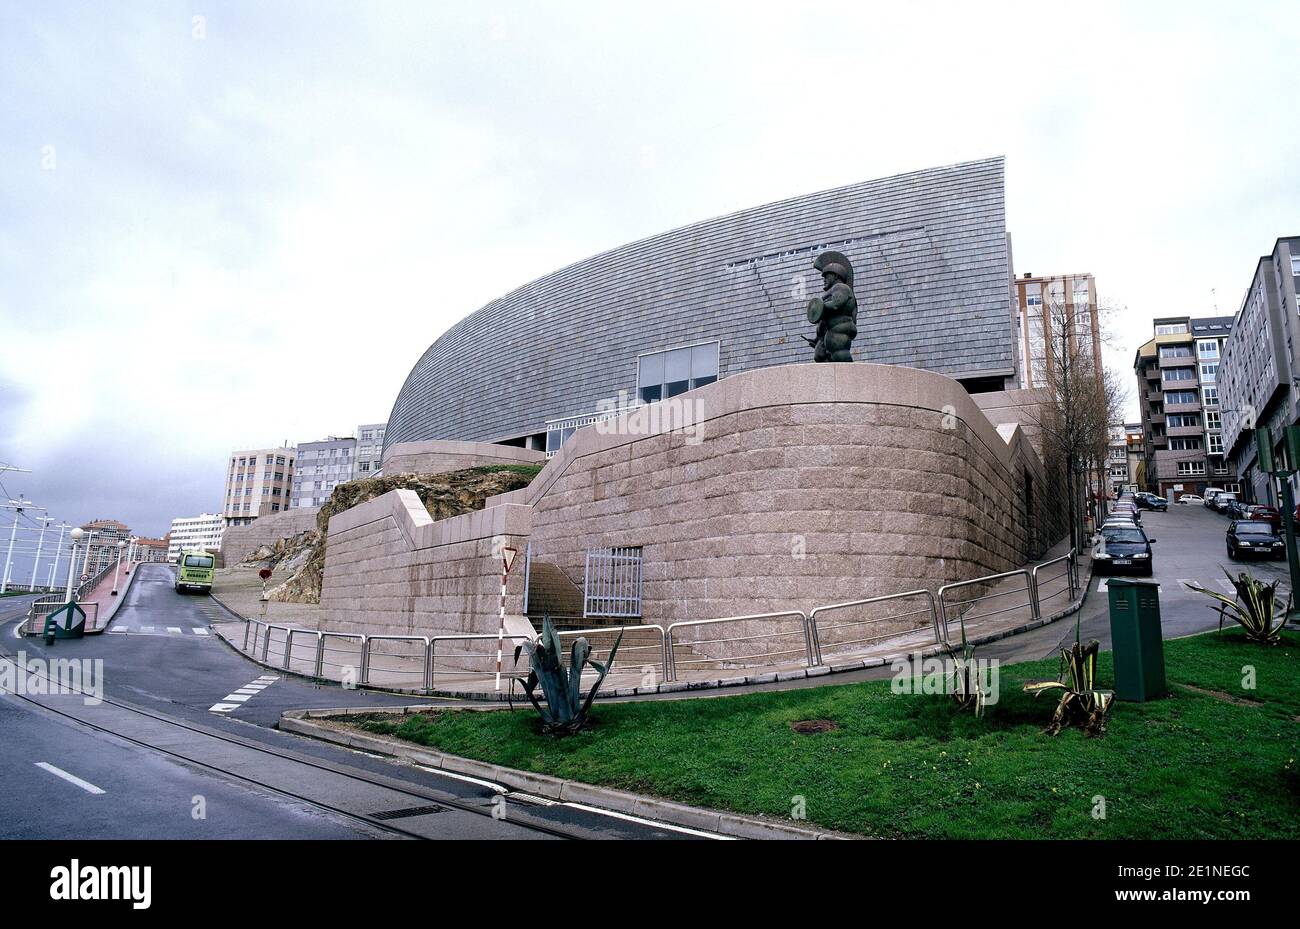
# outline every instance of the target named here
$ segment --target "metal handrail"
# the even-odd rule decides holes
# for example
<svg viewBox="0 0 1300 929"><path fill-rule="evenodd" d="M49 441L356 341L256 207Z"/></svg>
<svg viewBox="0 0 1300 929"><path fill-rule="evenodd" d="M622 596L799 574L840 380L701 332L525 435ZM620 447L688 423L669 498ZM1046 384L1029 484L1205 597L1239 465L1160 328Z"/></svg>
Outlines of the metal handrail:
<svg viewBox="0 0 1300 929"><path fill-rule="evenodd" d="M305 633L317 636L317 645L313 652L313 669L315 666L315 658L320 655L321 651L320 645L321 641L321 631L298 628L290 628L287 634L284 658L282 664L282 669L289 670L292 659L293 651L293 641L295 633Z"/></svg>
<svg viewBox="0 0 1300 929"><path fill-rule="evenodd" d="M823 606L815 608L808 614L808 622L810 626L814 650L815 664L819 666L823 663L819 628L816 620L819 614L841 609L866 606L907 598L924 597L927 601L927 609L931 617L931 624L935 635L936 643L940 642L940 629L936 607L935 595L930 590L920 589L902 593L882 596L844 603ZM900 618L925 611L917 610L908 613L855 623L843 624L835 628L843 628L850 625L862 625Z"/></svg>
<svg viewBox="0 0 1300 929"><path fill-rule="evenodd" d="M318 642L315 669L315 677L324 679L324 660L326 648L325 643L327 639L332 638L351 639L360 640L362 654L364 654L368 635L356 633L326 632L322 631ZM340 665L340 670L345 666Z"/></svg>
<svg viewBox="0 0 1300 929"><path fill-rule="evenodd" d="M371 644L376 641L417 641L423 643L423 652L424 666L422 678L426 682L429 678L429 669L431 642L430 637L420 636L367 635L362 644L361 665L357 682L359 686L369 684L369 678L371 651Z"/></svg>
<svg viewBox="0 0 1300 929"><path fill-rule="evenodd" d="M942 586L937 593L939 615L945 644L951 644L948 632L948 605L946 596L949 592L968 587L993 583L1015 577L1024 577L1025 587L1003 592L976 597L966 601L962 601L962 605L974 604L982 601L1024 592L1028 594L1027 603L1031 610L1031 617L1036 621L1039 617L1039 605L1034 590L1032 573L1027 569L1020 569L1013 571L954 583ZM990 615L1006 612L1019 607L1011 607L993 611Z"/></svg>
<svg viewBox="0 0 1300 929"><path fill-rule="evenodd" d="M668 664L666 675L667 681L676 681L676 667L675 644L672 639L674 631L681 628L709 626L733 622L756 621L768 619L786 619L799 618L804 638L805 659L809 668L813 666L814 656L808 617L802 610L793 610L773 613L728 617L714 619L681 621L668 626L665 633ZM745 639L790 635L794 633L778 633L753 636L740 636L733 639L716 641L733 641ZM743 656L749 658L758 656Z"/></svg>
<svg viewBox="0 0 1300 929"><path fill-rule="evenodd" d="M1037 618L1041 616L1041 604L1044 599L1052 599L1065 591L1058 591L1046 598L1042 598L1039 588L1039 571L1062 563L1066 563L1066 572L1059 577L1049 579L1051 581L1063 579L1067 580L1069 596L1072 602L1078 591L1077 578L1077 549L1072 549L1068 554L1053 560L1036 565L1031 571L1035 596L1039 604L1039 610Z"/></svg>
<svg viewBox="0 0 1300 929"><path fill-rule="evenodd" d="M434 686L437 643L455 641L497 641L499 636L495 634L449 634L430 637L426 659L425 690L432 691ZM521 641L533 641L535 637L517 634L505 634L504 639L512 642ZM475 671L445 671L444 674L461 675L471 674L475 675L487 673ZM462 657L479 657L496 658L495 650L490 652L468 655Z"/></svg>

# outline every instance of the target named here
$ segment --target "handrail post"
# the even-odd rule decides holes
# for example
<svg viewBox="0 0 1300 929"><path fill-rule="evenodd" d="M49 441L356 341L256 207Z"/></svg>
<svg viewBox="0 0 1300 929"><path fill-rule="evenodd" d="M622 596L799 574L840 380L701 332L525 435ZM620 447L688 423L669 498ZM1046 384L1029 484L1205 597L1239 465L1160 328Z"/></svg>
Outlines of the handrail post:
<svg viewBox="0 0 1300 929"><path fill-rule="evenodd" d="M266 664L268 660L268 655L271 627L269 624L263 624L263 643L261 659L262 664Z"/></svg>
<svg viewBox="0 0 1300 929"><path fill-rule="evenodd" d="M245 631L242 651L246 654L248 651L248 644L249 632L251 625L251 620L245 618Z"/></svg>
<svg viewBox="0 0 1300 929"><path fill-rule="evenodd" d="M358 686L368 685L369 662L370 656L370 637L363 638L360 666L358 680Z"/></svg>
<svg viewBox="0 0 1300 929"><path fill-rule="evenodd" d="M823 662L819 631L816 620L817 609L815 608L805 616L805 632L809 641L810 659L809 667L820 666Z"/></svg>
<svg viewBox="0 0 1300 929"><path fill-rule="evenodd" d="M1041 620L1041 610L1038 591L1037 580L1037 574L1038 566L1035 566L1032 570L1026 573L1027 589L1029 593L1031 610L1031 615L1032 621L1037 622Z"/></svg>
<svg viewBox="0 0 1300 929"><path fill-rule="evenodd" d="M324 634L318 630L316 652L314 663L314 677L321 680L323 677L324 645L325 639Z"/></svg>
<svg viewBox="0 0 1300 929"><path fill-rule="evenodd" d="M286 630L285 648L281 666L283 670L289 670L289 667L292 653L293 637L294 629L288 628Z"/></svg>
<svg viewBox="0 0 1300 929"><path fill-rule="evenodd" d="M432 691L433 687L433 659L434 639L430 638L426 643L424 661L423 688L426 691Z"/></svg>

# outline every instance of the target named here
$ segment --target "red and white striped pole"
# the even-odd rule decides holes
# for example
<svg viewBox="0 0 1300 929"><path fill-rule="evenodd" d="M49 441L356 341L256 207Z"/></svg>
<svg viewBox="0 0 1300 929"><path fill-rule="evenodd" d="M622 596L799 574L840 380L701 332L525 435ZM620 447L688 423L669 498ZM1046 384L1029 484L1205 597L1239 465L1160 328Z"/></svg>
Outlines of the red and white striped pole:
<svg viewBox="0 0 1300 929"><path fill-rule="evenodd" d="M501 688L502 666L506 608L506 591L508 578L517 550L506 546L502 551L503 567L501 578L499 609L499 630L496 669L495 689L499 692Z"/></svg>

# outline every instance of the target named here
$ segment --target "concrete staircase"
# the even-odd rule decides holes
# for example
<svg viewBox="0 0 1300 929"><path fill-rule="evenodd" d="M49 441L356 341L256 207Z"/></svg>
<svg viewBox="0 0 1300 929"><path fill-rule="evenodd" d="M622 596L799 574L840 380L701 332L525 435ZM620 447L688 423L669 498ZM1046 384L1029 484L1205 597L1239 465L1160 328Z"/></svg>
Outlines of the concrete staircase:
<svg viewBox="0 0 1300 929"><path fill-rule="evenodd" d="M528 594L528 618L539 632L542 628L544 616L549 616L557 630L583 628L583 593L555 564L533 559L530 568Z"/></svg>

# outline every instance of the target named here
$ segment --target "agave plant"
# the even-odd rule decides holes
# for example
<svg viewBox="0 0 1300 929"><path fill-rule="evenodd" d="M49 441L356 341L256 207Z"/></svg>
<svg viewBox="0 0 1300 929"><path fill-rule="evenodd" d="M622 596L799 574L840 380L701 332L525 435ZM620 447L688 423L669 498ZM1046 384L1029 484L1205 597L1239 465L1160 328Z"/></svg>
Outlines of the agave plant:
<svg viewBox="0 0 1300 929"><path fill-rule="evenodd" d="M1071 725L1078 724L1088 735L1099 736L1104 732L1108 716L1114 704L1114 691L1098 689L1096 685L1097 661L1101 643L1093 639L1086 647L1080 642L1080 623L1076 620L1076 641L1070 647L1061 649L1062 669L1058 679L1026 682L1023 690L1037 696L1048 691L1059 691L1061 695L1059 703L1046 731L1050 735L1056 735Z"/></svg>
<svg viewBox="0 0 1300 929"><path fill-rule="evenodd" d="M950 692L956 701L959 710L973 709L977 718L983 716L986 696L981 687L975 659L975 647L968 642L963 617L960 617L961 643L960 653L950 645L948 651L949 657L953 664Z"/></svg>
<svg viewBox="0 0 1300 929"><path fill-rule="evenodd" d="M1247 640L1261 644L1274 645L1280 643L1282 630L1291 608L1291 600L1288 596L1286 607L1279 612L1277 594L1279 583L1265 584L1246 572L1235 577L1224 571L1238 594L1235 599L1200 586L1187 583L1188 588L1211 597L1220 604L1213 608L1219 613L1219 633L1222 633L1225 618L1230 618L1243 627Z"/></svg>
<svg viewBox="0 0 1300 929"><path fill-rule="evenodd" d="M603 664L590 659L591 647L586 637L580 637L572 644L568 668L561 659L562 645L548 615L544 617L543 630L538 639L525 642L515 649L516 665L522 652L527 652L531 666L528 677L518 679L533 706L542 718L543 733L565 735L576 733L587 725L591 704L611 667L622 637L621 631L610 652L608 661ZM584 699L581 686L582 673L588 664L597 671L597 677ZM536 692L540 685L545 705L537 699Z"/></svg>

